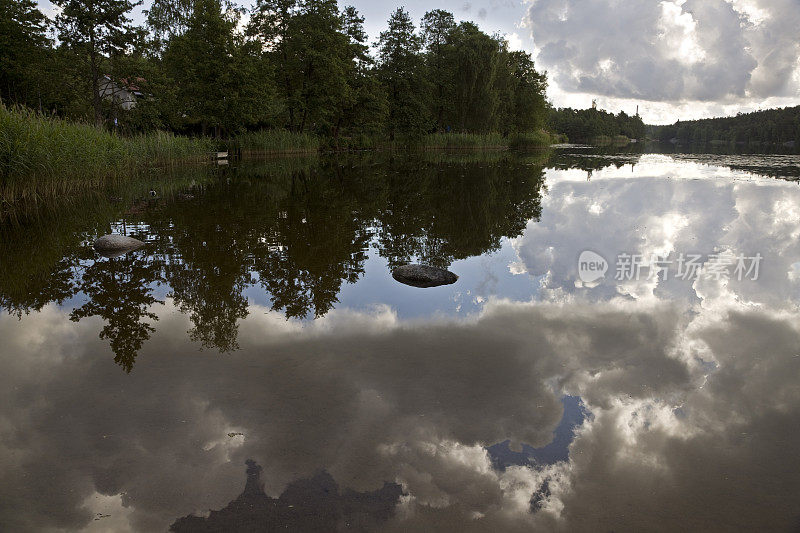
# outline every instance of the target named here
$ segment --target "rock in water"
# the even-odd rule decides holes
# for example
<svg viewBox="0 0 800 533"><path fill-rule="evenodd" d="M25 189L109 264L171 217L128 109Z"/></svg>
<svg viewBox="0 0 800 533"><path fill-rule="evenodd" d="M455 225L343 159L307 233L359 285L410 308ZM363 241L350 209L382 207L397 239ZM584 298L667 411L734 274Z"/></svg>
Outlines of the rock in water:
<svg viewBox="0 0 800 533"><path fill-rule="evenodd" d="M97 252L106 257L116 257L124 254L130 251L138 249L144 246L144 242L138 240L134 238L122 235L112 234L102 236L95 241L94 248Z"/></svg>
<svg viewBox="0 0 800 533"><path fill-rule="evenodd" d="M426 288L452 284L458 280L458 276L452 272L436 267L424 265L416 265L412 264L398 267L392 271L392 275L395 280L408 285L421 288Z"/></svg>

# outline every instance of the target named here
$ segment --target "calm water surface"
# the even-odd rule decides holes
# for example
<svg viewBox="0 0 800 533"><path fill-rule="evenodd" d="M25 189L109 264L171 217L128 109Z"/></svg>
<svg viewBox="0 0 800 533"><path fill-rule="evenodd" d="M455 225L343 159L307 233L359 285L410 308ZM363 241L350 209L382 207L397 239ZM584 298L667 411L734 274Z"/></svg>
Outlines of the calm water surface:
<svg viewBox="0 0 800 533"><path fill-rule="evenodd" d="M275 160L155 173L140 182L43 210L20 227L4 224L0 238L0 531L221 531L288 530L487 531L797 530L800 526L800 178L799 156L724 156L605 153L574 147L547 154L439 154L422 158L375 156ZM413 261L448 268L461 277L454 285L421 290L394 282L390 269ZM145 248L111 260L97 255L90 246L98 234L124 233L146 241Z"/></svg>

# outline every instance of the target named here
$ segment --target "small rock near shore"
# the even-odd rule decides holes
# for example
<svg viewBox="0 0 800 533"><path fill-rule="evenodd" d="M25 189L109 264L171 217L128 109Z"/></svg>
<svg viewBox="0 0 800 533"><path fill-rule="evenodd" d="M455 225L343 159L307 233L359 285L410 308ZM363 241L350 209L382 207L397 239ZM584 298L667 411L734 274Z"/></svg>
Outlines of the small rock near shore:
<svg viewBox="0 0 800 533"><path fill-rule="evenodd" d="M122 235L110 234L99 237L94 243L94 249L99 253L107 257L115 257L143 247L145 243L137 239Z"/></svg>
<svg viewBox="0 0 800 533"><path fill-rule="evenodd" d="M422 288L426 288L452 284L458 280L458 276L450 271L432 266L424 265L411 264L402 266L395 268L392 272L392 277L397 281L415 287Z"/></svg>

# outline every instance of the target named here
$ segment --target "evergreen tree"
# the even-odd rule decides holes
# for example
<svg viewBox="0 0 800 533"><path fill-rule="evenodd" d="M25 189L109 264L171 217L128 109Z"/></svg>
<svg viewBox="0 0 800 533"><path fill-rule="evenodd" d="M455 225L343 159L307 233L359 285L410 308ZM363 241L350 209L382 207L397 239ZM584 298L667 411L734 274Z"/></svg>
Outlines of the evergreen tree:
<svg viewBox="0 0 800 533"><path fill-rule="evenodd" d="M421 56L422 40L415 32L415 27L408 13L402 8L398 8L391 16L388 22L388 29L380 34L378 45L378 74L387 91L389 113L387 129L392 140L398 134L418 136L429 130L432 122L426 104L429 94L429 87L425 77L424 64Z"/></svg>
<svg viewBox="0 0 800 533"><path fill-rule="evenodd" d="M339 135L342 130L351 135L355 133L375 134L380 132L385 125L387 106L385 90L373 74L372 68L374 63L368 52L367 36L363 28L364 19L351 5L341 11L343 32L349 37L349 49L347 71L347 96L340 104L339 114L333 129L334 144L338 146Z"/></svg>
<svg viewBox="0 0 800 533"><path fill-rule="evenodd" d="M46 17L38 10L33 0L0 0L0 98L5 101L33 105L41 94L39 70L44 62L49 40L46 36L47 26Z"/></svg>
<svg viewBox="0 0 800 533"><path fill-rule="evenodd" d="M232 131L248 123L256 122L269 112L270 86L266 72L257 65L252 48L233 32L238 22L238 12L231 9L224 10L220 0L195 0L187 31L171 40L164 54L164 62L167 73L177 89L176 101L180 108L180 113L189 124L199 125L204 135L212 128L219 137L223 130Z"/></svg>
<svg viewBox="0 0 800 533"><path fill-rule="evenodd" d="M426 58L430 79L434 88L433 111L436 121L437 129L441 130L445 129L444 118L445 109L452 100L452 86L453 66L449 57L452 46L451 35L456 26L454 16L446 11L437 9L425 13L422 22L422 37L426 52Z"/></svg>

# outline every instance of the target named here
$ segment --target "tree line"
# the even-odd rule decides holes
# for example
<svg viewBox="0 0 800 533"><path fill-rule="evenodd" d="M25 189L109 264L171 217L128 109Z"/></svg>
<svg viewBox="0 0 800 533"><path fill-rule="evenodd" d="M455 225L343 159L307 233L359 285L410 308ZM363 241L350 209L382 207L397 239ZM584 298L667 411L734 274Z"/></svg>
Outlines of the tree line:
<svg viewBox="0 0 800 533"><path fill-rule="evenodd" d="M594 108L578 110L570 108L549 109L547 126L552 131L566 135L571 142L593 142L601 137L613 138L619 136L623 136L630 139L641 139L645 137L646 127L639 115L629 115L622 111L615 115L609 112Z"/></svg>
<svg viewBox="0 0 800 533"><path fill-rule="evenodd" d="M800 147L800 106L772 109L747 113L740 113L733 117L714 118L689 121L679 121L672 125L650 127L649 136L664 143L672 141L680 144L703 143L780 146L782 145Z"/></svg>
<svg viewBox="0 0 800 533"><path fill-rule="evenodd" d="M247 129L280 128L335 137L363 135L416 136L431 132L514 133L540 130L547 120L546 75L537 71L529 53L511 50L503 36L486 34L471 22L456 22L452 13L438 9L427 12L418 27L402 7L392 13L385 29L371 48L363 27L364 19L352 6L340 8L335 0L260 0L248 11L226 0L152 0L143 27L132 24L131 13L142 1L120 0L52 0L61 10L52 22L42 14L32 0L0 0L0 95L5 103L19 104L64 117L89 120L133 132L161 129L228 136ZM100 95L108 86L137 92L140 96L132 109L125 109L119 99Z"/></svg>

